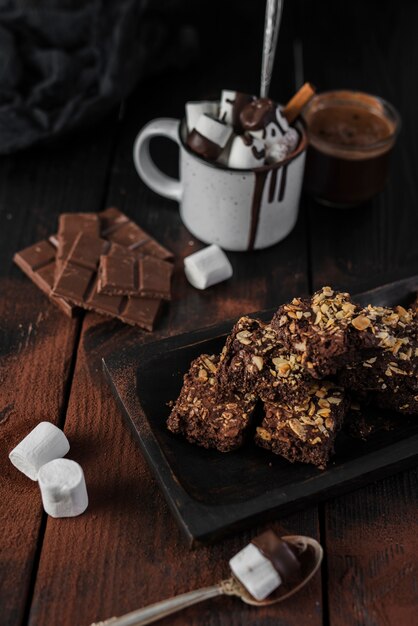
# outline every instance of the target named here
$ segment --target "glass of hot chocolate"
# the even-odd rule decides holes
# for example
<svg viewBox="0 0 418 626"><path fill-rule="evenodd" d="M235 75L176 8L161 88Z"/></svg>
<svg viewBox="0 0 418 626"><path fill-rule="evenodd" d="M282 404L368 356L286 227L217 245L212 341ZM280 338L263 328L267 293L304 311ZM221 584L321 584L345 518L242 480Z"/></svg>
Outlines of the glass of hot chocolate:
<svg viewBox="0 0 418 626"><path fill-rule="evenodd" d="M389 173L390 155L400 128L400 116L393 106L381 98L360 92L339 90L321 93L314 96L305 109L303 115L307 128L309 142L304 183L305 190L322 204L342 208L355 206L368 200L384 189Z"/></svg>

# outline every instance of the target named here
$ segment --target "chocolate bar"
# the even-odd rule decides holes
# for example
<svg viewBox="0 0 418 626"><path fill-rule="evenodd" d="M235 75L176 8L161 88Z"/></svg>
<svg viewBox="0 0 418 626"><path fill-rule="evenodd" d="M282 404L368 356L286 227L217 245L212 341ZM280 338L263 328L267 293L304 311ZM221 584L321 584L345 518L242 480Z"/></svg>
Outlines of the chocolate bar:
<svg viewBox="0 0 418 626"><path fill-rule="evenodd" d="M52 241L44 240L28 247L14 255L13 259L16 264L43 293L47 295L54 304L69 317L73 317L76 311L76 307L65 299L52 294L54 282L56 259L56 246Z"/></svg>
<svg viewBox="0 0 418 626"><path fill-rule="evenodd" d="M91 236L100 236L100 219L97 213L64 213L59 216L59 222L57 238L57 242L58 246L56 258L56 270L55 277L58 277L62 270L63 263L68 256L76 238L81 231Z"/></svg>
<svg viewBox="0 0 418 626"><path fill-rule="evenodd" d="M171 278L173 271L172 264L150 255L138 255L114 243L108 254L100 257L100 261L98 281L98 293L112 295L135 295L141 297L171 299Z"/></svg>
<svg viewBox="0 0 418 626"><path fill-rule="evenodd" d="M156 257L165 260L173 260L173 254L154 239L150 235L124 214L116 208L111 207L99 213L101 221L102 227L101 235L108 240L144 254Z"/></svg>
<svg viewBox="0 0 418 626"><path fill-rule="evenodd" d="M138 326L147 330L152 331L161 303L161 299L141 298L126 296L110 296L98 292L98 270L100 257L109 253L115 245L98 237L92 237L80 232L65 262L61 273L54 288L54 295L66 298L72 303L85 309L94 311L100 314L115 317L126 323Z"/></svg>

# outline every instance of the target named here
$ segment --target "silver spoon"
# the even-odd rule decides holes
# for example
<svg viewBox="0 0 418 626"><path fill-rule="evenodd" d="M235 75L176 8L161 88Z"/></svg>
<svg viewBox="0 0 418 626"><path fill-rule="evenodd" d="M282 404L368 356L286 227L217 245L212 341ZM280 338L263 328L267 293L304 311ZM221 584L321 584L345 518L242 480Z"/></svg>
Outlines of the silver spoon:
<svg viewBox="0 0 418 626"><path fill-rule="evenodd" d="M280 27L283 5L283 0L267 0L266 9L263 48L261 74L260 97L265 99L268 95L273 68L278 35Z"/></svg>
<svg viewBox="0 0 418 626"><path fill-rule="evenodd" d="M216 596L224 595L237 596L245 603L256 606L265 606L281 602L296 593L307 584L317 571L323 558L323 549L317 541L309 537L295 535L282 537L281 539L293 545L296 549L301 564L302 578L291 588L283 586L279 588L265 599L260 601L255 599L238 580L233 577L224 580L215 585L179 595L134 611L120 617L113 617L107 620L94 623L89 626L144 626L192 605Z"/></svg>

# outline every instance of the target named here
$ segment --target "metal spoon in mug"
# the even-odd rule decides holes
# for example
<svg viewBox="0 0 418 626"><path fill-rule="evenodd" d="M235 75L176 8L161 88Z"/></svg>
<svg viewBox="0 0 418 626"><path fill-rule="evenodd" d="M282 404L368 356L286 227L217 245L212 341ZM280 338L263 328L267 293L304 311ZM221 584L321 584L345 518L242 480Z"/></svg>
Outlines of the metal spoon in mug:
<svg viewBox="0 0 418 626"><path fill-rule="evenodd" d="M292 586L281 586L263 600L256 600L239 581L233 576L215 585L179 595L134 611L120 617L113 617L107 620L94 623L90 626L144 626L192 605L220 595L238 596L245 603L255 606L265 606L281 602L296 593L308 583L319 569L323 556L323 549L317 541L310 537L294 535L280 538L292 546L301 564L301 578Z"/></svg>
<svg viewBox="0 0 418 626"><path fill-rule="evenodd" d="M266 98L268 95L274 63L276 47L281 20L283 5L283 0L267 0L266 9L262 59L260 94L260 98Z"/></svg>

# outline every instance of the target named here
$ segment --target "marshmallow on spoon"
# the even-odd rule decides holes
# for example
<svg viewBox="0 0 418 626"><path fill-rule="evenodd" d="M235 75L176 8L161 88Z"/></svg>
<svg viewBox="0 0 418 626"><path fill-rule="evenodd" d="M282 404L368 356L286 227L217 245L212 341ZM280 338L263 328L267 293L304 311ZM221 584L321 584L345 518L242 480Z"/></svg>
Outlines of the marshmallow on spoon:
<svg viewBox="0 0 418 626"><path fill-rule="evenodd" d="M195 127L201 115L205 114L205 113L215 117L217 116L219 107L219 103L214 101L198 101L194 102L190 102L186 103L186 114L187 128L190 133Z"/></svg>
<svg viewBox="0 0 418 626"><path fill-rule="evenodd" d="M291 545L282 540L272 531L268 530L252 540L253 541L231 559L229 563L234 576L238 579L254 598L258 600L263 600L282 584L294 583L300 575L301 565Z"/></svg>
<svg viewBox="0 0 418 626"><path fill-rule="evenodd" d="M88 505L88 496L83 472L81 466L77 463L68 459L56 459L44 465L40 469L38 475L38 481L41 492L43 506L47 514L55 518L72 517L79 515L85 511Z"/></svg>
<svg viewBox="0 0 418 626"><path fill-rule="evenodd" d="M236 136L231 145L228 162L228 167L233 168L250 169L263 166L265 162L265 150L263 141L247 133L246 134Z"/></svg>
<svg viewBox="0 0 418 626"><path fill-rule="evenodd" d="M226 145L232 133L232 128L220 121L206 114L202 114L199 118L196 125L187 137L186 142L189 148L202 157L211 160L215 160L219 157Z"/></svg>
<svg viewBox="0 0 418 626"><path fill-rule="evenodd" d="M222 121L232 126L236 132L240 133L243 130L240 121L240 114L242 110L246 105L255 100L254 96L240 92L229 90L223 90L221 94L221 98L219 116Z"/></svg>
<svg viewBox="0 0 418 626"><path fill-rule="evenodd" d="M36 481L38 478L38 471L45 463L64 456L69 451L70 447L68 440L63 432L53 424L49 422L41 422L9 453L9 458L13 465L32 480Z"/></svg>
<svg viewBox="0 0 418 626"><path fill-rule="evenodd" d="M184 270L187 278L191 285L198 289L204 289L228 279L232 276L233 272L232 267L226 255L216 244L213 244L191 255L184 259Z"/></svg>

